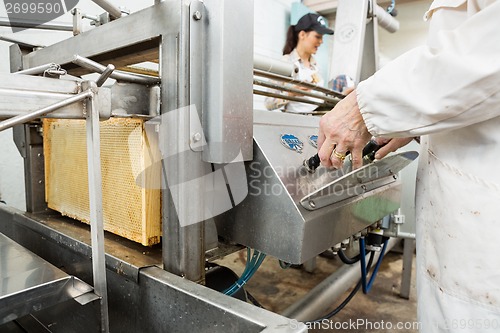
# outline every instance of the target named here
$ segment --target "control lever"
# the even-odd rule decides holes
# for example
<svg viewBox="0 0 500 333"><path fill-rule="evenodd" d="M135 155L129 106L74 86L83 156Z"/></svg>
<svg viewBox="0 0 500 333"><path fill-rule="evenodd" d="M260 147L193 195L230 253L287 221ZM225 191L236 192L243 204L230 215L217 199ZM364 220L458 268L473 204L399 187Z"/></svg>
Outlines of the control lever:
<svg viewBox="0 0 500 333"><path fill-rule="evenodd" d="M371 163L375 158L376 152L384 145L378 145L374 139L372 139L364 146L362 153L363 159ZM303 164L309 173L314 173L316 169L320 166L320 159L317 153L309 159L304 160ZM350 151L346 152L346 156L350 154Z"/></svg>

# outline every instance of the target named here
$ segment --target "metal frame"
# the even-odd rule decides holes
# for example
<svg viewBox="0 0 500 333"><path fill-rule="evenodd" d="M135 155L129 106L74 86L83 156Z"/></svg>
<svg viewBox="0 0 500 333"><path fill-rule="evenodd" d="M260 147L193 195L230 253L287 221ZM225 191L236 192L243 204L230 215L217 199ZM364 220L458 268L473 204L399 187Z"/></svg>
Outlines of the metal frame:
<svg viewBox="0 0 500 333"><path fill-rule="evenodd" d="M100 297L101 309L101 332L109 332L109 323L105 261L104 242L103 216L102 207L102 186L100 156L100 140L99 123L100 115L94 98L98 91L96 83L89 81L84 81L82 84L83 91L50 105L34 111L25 112L21 114L0 122L0 131L35 120L47 114L81 101L86 101L86 106L80 102L79 107L82 113L87 118L87 140L88 174L92 247L94 286L95 293ZM105 75L109 75L111 72L105 72L97 81L102 83ZM31 199L32 193L27 194L29 199L34 201L39 199ZM37 149L43 152L43 148L40 144ZM31 185L31 179L27 189L32 190ZM33 202L28 202L28 206L33 205ZM41 157L40 152L37 157Z"/></svg>

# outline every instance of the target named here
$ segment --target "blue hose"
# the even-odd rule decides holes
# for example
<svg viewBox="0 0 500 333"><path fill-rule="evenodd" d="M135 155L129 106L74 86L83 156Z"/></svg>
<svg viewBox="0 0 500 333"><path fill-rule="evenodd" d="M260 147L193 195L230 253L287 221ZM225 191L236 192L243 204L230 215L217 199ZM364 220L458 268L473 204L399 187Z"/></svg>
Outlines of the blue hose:
<svg viewBox="0 0 500 333"><path fill-rule="evenodd" d="M252 256L250 248L247 248L247 262L244 271L239 279L231 286L222 293L231 296L240 290L250 279L261 265L266 256L265 254L255 250Z"/></svg>
<svg viewBox="0 0 500 333"><path fill-rule="evenodd" d="M361 269L361 273L362 289L364 294L366 294L370 291L380 266L387 246L388 240L384 241L382 249L379 257L376 264L369 281L367 282L367 270L369 267L367 268L365 263L366 259L365 260L366 255L365 250L365 241L363 236L359 241L360 251Z"/></svg>

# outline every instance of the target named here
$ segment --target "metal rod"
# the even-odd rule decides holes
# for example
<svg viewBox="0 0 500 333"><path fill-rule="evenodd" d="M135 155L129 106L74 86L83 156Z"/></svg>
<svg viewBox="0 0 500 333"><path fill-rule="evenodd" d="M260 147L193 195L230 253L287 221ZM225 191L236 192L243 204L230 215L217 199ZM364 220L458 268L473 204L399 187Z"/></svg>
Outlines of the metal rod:
<svg viewBox="0 0 500 333"><path fill-rule="evenodd" d="M64 31L73 31L73 26L66 23L52 21L48 23L40 21L34 20L21 19L19 18L11 19L4 17L0 17L0 26L7 27L15 28L34 29L51 30Z"/></svg>
<svg viewBox="0 0 500 333"><path fill-rule="evenodd" d="M278 90L296 93L299 94L316 98L336 104L341 100L338 99L329 97L325 95L323 95L312 93L308 91L305 91L298 89L281 85L266 81L259 80L254 78L253 82L257 85Z"/></svg>
<svg viewBox="0 0 500 333"><path fill-rule="evenodd" d="M125 73L118 71L113 71L110 77L117 80L122 81L133 83L143 84L148 85L152 85L157 84L161 82L160 78L142 76ZM106 66L100 64L94 61L84 57L78 55L74 55L72 62L73 63L85 68L101 74L106 70Z"/></svg>
<svg viewBox="0 0 500 333"><path fill-rule="evenodd" d="M50 64L46 64L23 70L17 72L11 73L14 74L32 75L36 75L44 73L45 71L46 70L55 66L58 66L54 63L48 63Z"/></svg>
<svg viewBox="0 0 500 333"><path fill-rule="evenodd" d="M322 103L314 101L309 100L304 98L293 96L284 95L256 89L254 89L253 92L254 94L268 97L279 98L292 101L299 102L321 106L331 107L335 106L328 103Z"/></svg>
<svg viewBox="0 0 500 333"><path fill-rule="evenodd" d="M101 87L107 79L108 79L115 69L115 66L111 64L108 64L108 65L96 81L96 85L99 87Z"/></svg>
<svg viewBox="0 0 500 333"><path fill-rule="evenodd" d="M85 99L92 95L92 91L85 91L69 98L50 105L41 109L34 111L30 113L17 116L0 122L0 132L16 125L28 122L41 117L48 113L55 111L60 108Z"/></svg>
<svg viewBox="0 0 500 333"><path fill-rule="evenodd" d="M102 181L101 166L100 145L99 112L97 108L92 93L90 98L87 102L87 110L88 110L86 122L87 146L88 174L89 198L91 234L93 277L94 291L101 299L101 332L109 332L109 320L107 290L104 238L102 190ZM92 88L87 90L91 91Z"/></svg>
<svg viewBox="0 0 500 333"><path fill-rule="evenodd" d="M114 18L116 19L121 17L122 15L122 13L120 9L113 4L109 2L106 0L91 0L107 12Z"/></svg>
<svg viewBox="0 0 500 333"><path fill-rule="evenodd" d="M356 280L360 278L361 272L359 264L352 265L344 265L310 291L300 300L283 311L283 316L301 321L313 320L323 315L327 312L327 308L341 296L351 287L356 283ZM399 240L394 238L389 240L387 247L387 254ZM372 263L375 264L380 254L378 251Z"/></svg>
<svg viewBox="0 0 500 333"><path fill-rule="evenodd" d="M375 7L374 13L377 19L378 25L386 30L391 33L393 33L399 30L400 24L399 26L399 21L396 19L383 8L381 6L377 5Z"/></svg>
<svg viewBox="0 0 500 333"><path fill-rule="evenodd" d="M253 66L255 70L256 69L276 74L290 77L294 72L298 72L298 68L297 68L291 63L284 61L270 58L262 56L263 55L254 54Z"/></svg>
<svg viewBox="0 0 500 333"><path fill-rule="evenodd" d="M37 45L25 42L22 41L15 38L9 37L2 35L0 35L0 41L4 41L17 44L21 47L36 49L37 48L42 48L46 46L44 46L39 44Z"/></svg>
<svg viewBox="0 0 500 333"><path fill-rule="evenodd" d="M326 94L334 96L343 99L345 96L339 92L322 87L311 83L293 79L289 77L268 72L256 69L254 69L254 75L264 77L283 82L290 83L301 86L305 87L322 92Z"/></svg>

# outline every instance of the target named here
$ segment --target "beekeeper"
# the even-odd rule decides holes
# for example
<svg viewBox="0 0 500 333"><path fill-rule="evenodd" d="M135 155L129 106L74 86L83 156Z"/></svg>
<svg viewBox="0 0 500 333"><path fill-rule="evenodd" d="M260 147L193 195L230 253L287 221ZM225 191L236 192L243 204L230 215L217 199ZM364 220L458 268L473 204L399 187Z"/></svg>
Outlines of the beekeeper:
<svg viewBox="0 0 500 333"><path fill-rule="evenodd" d="M361 150L371 136L393 138L375 157L380 158L410 141L412 137L421 136L421 150L417 182L416 204L417 216L417 276L418 316L423 332L500 332L500 266L498 238L500 223L500 174L498 170L500 151L500 24L500 1L488 0L442 0L433 2L425 17L430 23L428 45L413 49L388 64L364 82L321 119L319 134L319 155L323 165L337 167L341 166L346 151L350 151L355 165L361 165Z"/></svg>

